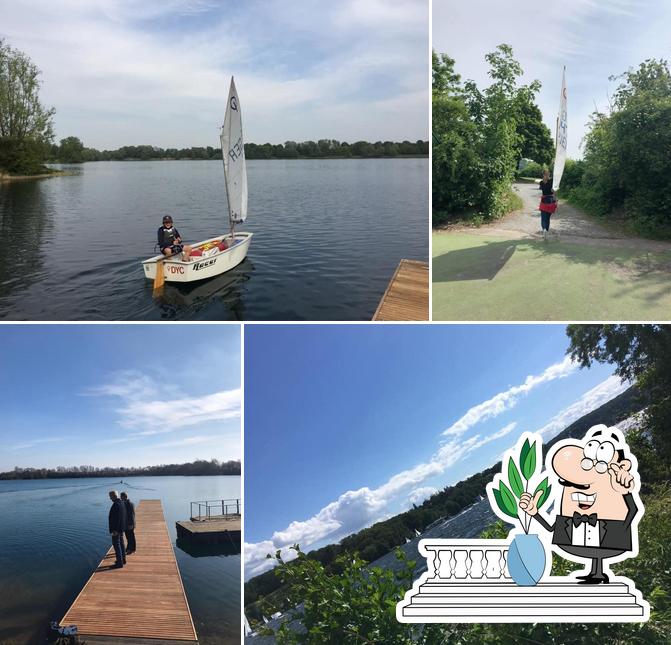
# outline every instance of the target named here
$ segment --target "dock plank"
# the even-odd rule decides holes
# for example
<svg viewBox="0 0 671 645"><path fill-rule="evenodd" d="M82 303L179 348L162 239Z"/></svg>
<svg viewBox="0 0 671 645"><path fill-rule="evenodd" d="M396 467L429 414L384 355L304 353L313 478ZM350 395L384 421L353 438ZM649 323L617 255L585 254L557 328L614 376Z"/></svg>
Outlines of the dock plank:
<svg viewBox="0 0 671 645"><path fill-rule="evenodd" d="M135 553L127 557L127 565L120 569L111 568L115 562L114 550L110 548L61 621L60 626L76 624L81 637L112 638L124 643L126 639L149 639L197 643L197 637L173 549L160 500L141 500L136 509L136 529L137 549Z"/></svg>
<svg viewBox="0 0 671 645"><path fill-rule="evenodd" d="M397 268L380 302L373 318L374 321L396 321L429 320L429 270L428 263L410 260L402 259Z"/></svg>

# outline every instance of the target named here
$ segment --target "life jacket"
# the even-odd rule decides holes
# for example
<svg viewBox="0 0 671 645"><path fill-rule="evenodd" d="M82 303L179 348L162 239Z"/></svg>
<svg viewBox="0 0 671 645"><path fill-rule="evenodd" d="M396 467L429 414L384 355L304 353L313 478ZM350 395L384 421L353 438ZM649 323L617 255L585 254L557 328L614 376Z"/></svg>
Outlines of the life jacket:
<svg viewBox="0 0 671 645"><path fill-rule="evenodd" d="M552 214L557 210L557 201L553 196L543 196L540 201L539 208L540 211L545 212ZM549 197L549 201L543 201Z"/></svg>
<svg viewBox="0 0 671 645"><path fill-rule="evenodd" d="M176 228L173 226L168 229L162 226L162 237L163 241L162 244L167 245L172 245L176 237Z"/></svg>

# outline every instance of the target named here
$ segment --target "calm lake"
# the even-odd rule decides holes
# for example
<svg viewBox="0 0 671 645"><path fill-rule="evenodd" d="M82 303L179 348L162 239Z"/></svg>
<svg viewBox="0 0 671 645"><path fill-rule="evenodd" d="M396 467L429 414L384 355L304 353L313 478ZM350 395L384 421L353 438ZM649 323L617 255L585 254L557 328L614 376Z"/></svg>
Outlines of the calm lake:
<svg viewBox="0 0 671 645"><path fill-rule="evenodd" d="M108 478L89 478L54 480L0 481L0 588L2 592L0 603L0 643L44 643L50 620L60 620L110 546L107 519L110 504L107 494L110 489L125 490L135 504L142 499L161 499L169 531L174 543L176 539L175 521L189 518L191 500L240 498L240 477L206 476L202 477L136 477L124 479L125 485ZM241 559L239 554L213 555L189 554L178 545L174 549L200 644L239 644L241 628L240 587ZM142 539L139 527L136 539Z"/></svg>
<svg viewBox="0 0 671 645"><path fill-rule="evenodd" d="M155 235L164 214L170 213L185 242L197 242L229 229L221 161L92 162L77 166L55 166L72 171L75 175L0 184L0 230L4 259L0 266L0 319L20 320L370 320L399 261L404 258L428 261L429 227L428 198L428 158L411 159L331 160L254 160L248 162L249 216L240 229L255 233L247 259L234 270L205 282L177 287L167 284L161 300L152 299L152 283L144 277L140 262L154 254Z"/></svg>

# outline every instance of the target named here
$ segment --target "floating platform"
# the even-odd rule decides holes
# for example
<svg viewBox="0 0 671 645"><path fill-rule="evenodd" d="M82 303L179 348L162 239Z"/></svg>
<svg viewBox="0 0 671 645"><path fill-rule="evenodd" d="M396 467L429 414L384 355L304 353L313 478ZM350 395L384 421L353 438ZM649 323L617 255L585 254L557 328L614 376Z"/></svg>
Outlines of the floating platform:
<svg viewBox="0 0 671 645"><path fill-rule="evenodd" d="M199 521L189 521L185 520L176 522L177 535L180 540L188 540L195 544L223 544L227 543L240 544L241 540L241 515L235 514L218 516L212 516L207 519Z"/></svg>
<svg viewBox="0 0 671 645"><path fill-rule="evenodd" d="M136 529L137 551L127 558L127 565L120 569L112 568L115 563L114 551L111 547L61 621L60 626L77 625L80 638L88 643L111 645L123 644L154 645L179 642L197 644L197 636L184 590L160 500L141 500L136 507Z"/></svg>
<svg viewBox="0 0 671 645"><path fill-rule="evenodd" d="M373 321L425 321L429 319L429 267L428 263L412 260L402 259L399 264L383 296L373 317Z"/></svg>

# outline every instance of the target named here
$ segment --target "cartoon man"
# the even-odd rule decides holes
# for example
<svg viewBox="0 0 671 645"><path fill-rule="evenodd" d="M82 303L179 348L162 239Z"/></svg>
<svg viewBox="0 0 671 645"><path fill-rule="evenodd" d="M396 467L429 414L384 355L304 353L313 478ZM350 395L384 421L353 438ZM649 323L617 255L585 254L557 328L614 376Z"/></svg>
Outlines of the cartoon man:
<svg viewBox="0 0 671 645"><path fill-rule="evenodd" d="M609 583L609 577L604 571L603 561L633 550L632 537L632 525L640 510L634 497L640 485L637 473L632 471L632 465L636 465L635 459L629 452L622 433L615 428L599 425L591 428L583 440L563 440L549 452L546 461L558 478L562 491L560 510L552 525L539 513L537 506L542 490L534 496L530 493L522 493L519 507L553 534L552 543L565 552L579 558L591 559L590 574L578 576L583 584Z"/></svg>

